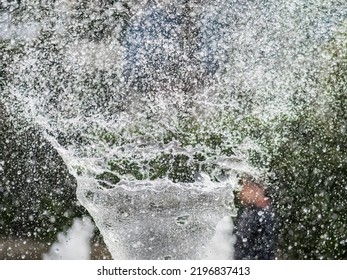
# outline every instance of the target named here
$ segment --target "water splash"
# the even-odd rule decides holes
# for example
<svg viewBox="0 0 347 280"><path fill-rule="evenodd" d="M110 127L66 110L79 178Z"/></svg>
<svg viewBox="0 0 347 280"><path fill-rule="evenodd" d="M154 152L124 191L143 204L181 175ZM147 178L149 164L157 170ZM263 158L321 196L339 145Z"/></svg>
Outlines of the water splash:
<svg viewBox="0 0 347 280"><path fill-rule="evenodd" d="M75 219L72 226L66 233L67 234L61 233L58 234L58 241L53 244L50 249L49 252L43 255L43 259L48 260L90 260L90 252L91 250L90 241L94 231L94 225L88 217L84 217L83 219Z"/></svg>
<svg viewBox="0 0 347 280"><path fill-rule="evenodd" d="M273 120L278 116L292 114L293 101L302 98L309 101L317 96L313 81L319 74L318 65L325 59L316 52L346 13L346 5L341 1L293 1L282 0L278 1L217 1L202 3L181 1L171 4L159 0L154 10L147 3L112 1L90 6L83 2L54 1L43 12L30 6L16 12L22 13L18 17L26 22L32 22L36 29L40 27L40 32L32 32L30 40L23 43L8 69L12 80L1 94L2 99L14 116L21 116L28 122L40 128L45 136L61 154L71 173L81 182L79 186L79 197L92 213L93 202L89 205L87 192L81 195L90 185L96 195L101 191L107 193L117 190L117 186L147 184L154 187L162 180L167 180L164 185L179 184L199 184L200 179L206 177L212 182L208 187L220 184L226 186L228 181L234 182L236 175L243 172L252 173L257 172L247 163L248 151L256 148L256 142L243 134L242 129L244 119ZM151 64L153 57L135 61L134 69L141 72L127 74L129 57L142 57L137 49L145 41L151 50L159 48L156 59L161 60L161 65ZM16 22L15 13L11 10L2 24L12 30L15 25L19 31L21 24ZM177 215L175 224L179 227L187 213ZM94 210L97 224L101 210ZM305 85L305 93L298 97L298 92ZM105 237L110 247L114 237ZM162 27L154 20L161 20L167 23ZM144 23L148 24L148 29L140 30ZM171 30L168 35L161 28ZM98 227L105 228L101 220ZM129 56L134 50L138 54Z"/></svg>
<svg viewBox="0 0 347 280"><path fill-rule="evenodd" d="M96 181L79 181L78 197L81 202L88 210L94 218L114 259L201 259L206 255L205 247L213 236L217 223L224 217L236 213L232 203L231 185L194 183L189 184L173 183L168 180L157 180L138 183L119 184L115 188L102 191Z"/></svg>

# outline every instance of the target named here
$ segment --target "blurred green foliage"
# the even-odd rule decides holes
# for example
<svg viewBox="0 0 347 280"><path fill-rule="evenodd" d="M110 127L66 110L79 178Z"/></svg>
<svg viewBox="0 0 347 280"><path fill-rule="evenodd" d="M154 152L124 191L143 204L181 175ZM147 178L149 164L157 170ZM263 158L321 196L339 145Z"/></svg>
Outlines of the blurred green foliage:
<svg viewBox="0 0 347 280"><path fill-rule="evenodd" d="M42 136L39 132L32 128L18 127L18 122L15 126L2 112L2 120L0 123L0 159L1 163L0 192L0 215L1 235L5 236L30 237L39 240L48 242L54 240L57 233L64 230L71 225L73 217L82 215L83 211L79 206L76 199L75 190L76 181L69 173L62 160L58 154Z"/></svg>
<svg viewBox="0 0 347 280"><path fill-rule="evenodd" d="M347 259L347 253L347 154L347 32L340 32L322 49L327 58L326 65L322 66L321 76L316 85L318 94L314 102L297 104L291 117L284 116L270 122L256 125L258 131L252 131L265 151L264 155L254 154L253 161L256 165L267 168L269 176L268 182L279 219L279 257L286 259ZM306 94L304 88L302 94Z"/></svg>

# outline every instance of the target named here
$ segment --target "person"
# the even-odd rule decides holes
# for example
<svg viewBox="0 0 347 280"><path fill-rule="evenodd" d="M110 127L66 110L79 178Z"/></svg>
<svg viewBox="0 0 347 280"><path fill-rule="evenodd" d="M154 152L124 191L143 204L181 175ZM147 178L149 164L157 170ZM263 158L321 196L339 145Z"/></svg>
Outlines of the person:
<svg viewBox="0 0 347 280"><path fill-rule="evenodd" d="M267 196L263 185L251 179L241 180L242 188L238 196L239 198L240 206L237 218L235 222L234 233L236 237L236 241L234 245L234 259L239 260L269 260L277 258L275 253L276 249L275 215L271 205L271 200Z"/></svg>

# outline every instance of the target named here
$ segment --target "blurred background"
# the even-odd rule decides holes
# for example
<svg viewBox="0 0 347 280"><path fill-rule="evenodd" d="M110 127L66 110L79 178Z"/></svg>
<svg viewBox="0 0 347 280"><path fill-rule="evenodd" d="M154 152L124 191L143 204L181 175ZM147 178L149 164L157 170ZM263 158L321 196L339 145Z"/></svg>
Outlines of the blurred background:
<svg viewBox="0 0 347 280"><path fill-rule="evenodd" d="M278 243L277 258L282 259L347 259L347 28L345 4L341 3L334 6L332 1L307 2L307 6L299 6L303 13L313 5L317 9L325 9L327 16L324 20L339 19L334 21L315 52L324 62L308 75L291 102L295 105L292 114L266 121L249 116L235 125L240 134L256 140L262 150L249 150L249 162L255 167L265 171L264 179L278 217ZM76 199L76 181L69 173L63 161L57 152L38 130L8 112L0 98L0 259L24 259L75 258L109 259L110 255L97 229L86 211ZM12 78L7 70L13 62L13 58L25 51L26 45L52 39L48 28L43 28L40 23L51 11L55 1L11 1L2 0L0 4L0 91L5 92ZM97 3L98 9L84 9L89 5L88 1L66 1L74 9L81 12L76 20L80 24L71 31L74 35L98 43L114 32L112 24L105 19L107 15L101 12L111 5L125 5L120 14L113 14L114 20L127 22L132 12L124 12L132 7L118 1L101 1ZM223 257L232 257L232 222L231 217L218 232L229 248ZM74 250L77 255L64 255L65 247L56 243L71 243L71 248L81 248L81 253ZM249 104L251 98L245 91L237 96L242 104ZM177 179L185 173L180 165L180 174L172 175ZM315 95L310 95L314 86ZM88 84L91 89L96 85Z"/></svg>

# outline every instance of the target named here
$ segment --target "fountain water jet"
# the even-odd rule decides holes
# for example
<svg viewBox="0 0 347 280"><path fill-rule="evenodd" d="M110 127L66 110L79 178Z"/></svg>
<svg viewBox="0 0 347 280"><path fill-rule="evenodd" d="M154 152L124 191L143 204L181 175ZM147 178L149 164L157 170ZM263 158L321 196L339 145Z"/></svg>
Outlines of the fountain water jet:
<svg viewBox="0 0 347 280"><path fill-rule="evenodd" d="M89 180L79 180L78 198L91 214L104 237L106 243L114 259L200 259L205 257L205 250L206 246L213 236L217 223L224 217L234 213L231 193L233 188L229 185L215 184L211 186L204 184L175 184L167 180L160 180L149 182L121 184L110 190L101 189L97 182Z"/></svg>

